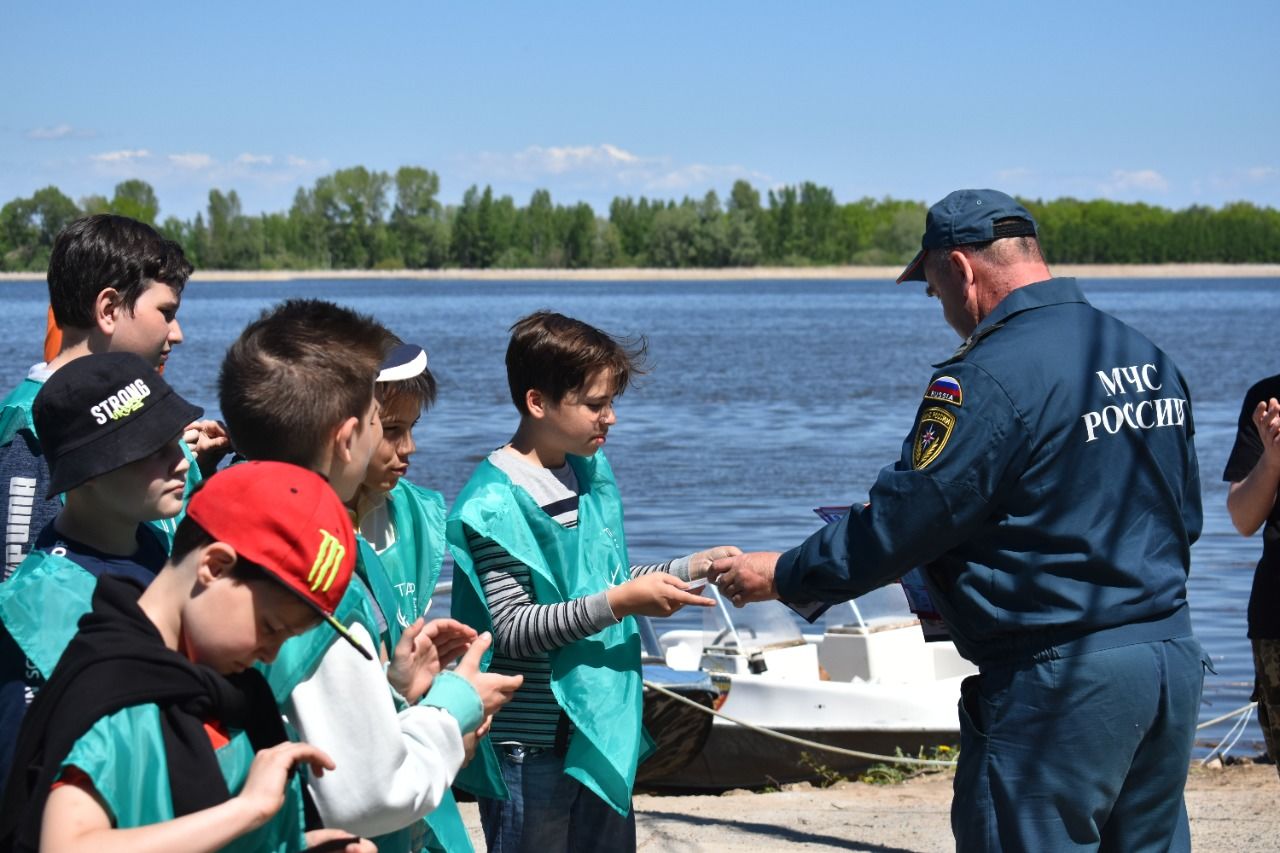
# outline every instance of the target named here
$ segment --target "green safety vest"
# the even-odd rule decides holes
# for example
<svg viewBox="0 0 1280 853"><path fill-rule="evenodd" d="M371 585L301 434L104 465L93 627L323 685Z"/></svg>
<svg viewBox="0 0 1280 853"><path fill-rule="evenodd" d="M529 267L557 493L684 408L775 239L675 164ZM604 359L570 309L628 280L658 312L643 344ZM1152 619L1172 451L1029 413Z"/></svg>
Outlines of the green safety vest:
<svg viewBox="0 0 1280 853"><path fill-rule="evenodd" d="M88 776L111 813L114 828L135 828L175 819L171 797L166 754L157 706L151 703L129 707L102 718L77 741L63 764L76 766ZM221 850L234 852L267 851L291 853L305 849L305 825L300 776L295 773L286 787L284 805L267 824L234 840ZM247 735L239 731L216 754L229 791L233 797L243 789L254 754Z"/></svg>
<svg viewBox="0 0 1280 853"><path fill-rule="evenodd" d="M44 384L39 381L27 378L8 394L0 404L0 445L8 444L19 431L26 431L35 436L35 429L31 411L34 398Z"/></svg>
<svg viewBox="0 0 1280 853"><path fill-rule="evenodd" d="M389 652L394 649L404 629L425 612L433 594L442 567L445 548L443 499L440 494L411 484L402 479L388 495L388 507L395 532L395 542L379 555L361 535L357 537L359 548L357 571L369 586L387 624L381 638ZM473 848L452 792L447 790L439 806L423 819L424 826L413 826L373 840L381 850L428 850L472 853Z"/></svg>
<svg viewBox="0 0 1280 853"><path fill-rule="evenodd" d="M396 540L377 556L394 594L384 603L382 596L377 597L389 623L395 618L400 628L406 627L427 611L440 575L447 546L445 539L445 503L440 493L423 488L401 479L387 496L387 506ZM395 647L392 641L387 648Z"/></svg>
<svg viewBox="0 0 1280 853"><path fill-rule="evenodd" d="M65 649L77 632L79 619L90 611L97 578L80 566L67 558L35 550L25 558L8 581L0 585L0 621L22 651L45 679L49 677Z"/></svg>
<svg viewBox="0 0 1280 853"><path fill-rule="evenodd" d="M541 604L560 603L596 593L630 580L620 497L607 458L599 452L589 458L569 456L580 486L577 528L566 529L545 513L524 489L515 487L507 475L487 460L482 461L458 497L447 523L447 535L457 568L452 599L454 617L480 630L492 630L492 621L463 527L494 541L529 568L535 600ZM550 652L552 692L574 727L565 758L565 772L582 783L625 817L629 812L637 764L652 745L642 726L641 646L635 619L629 616L598 633ZM481 741L475 760L459 775L458 784L480 796L504 799L508 796L493 747L486 739ZM492 648L483 662L487 668Z"/></svg>
<svg viewBox="0 0 1280 853"><path fill-rule="evenodd" d="M118 828L136 827L173 819L166 760L156 705L138 705L99 720L77 744L64 763L73 764L87 773L111 810ZM0 585L0 619L27 658L47 680L76 632L80 618L90 611L97 578L68 558L38 551L29 555L6 583ZM286 805L270 823L222 848L228 851L296 851L304 848L301 787L295 777L286 791ZM232 796L242 788L255 753L246 735L239 731L215 753Z"/></svg>

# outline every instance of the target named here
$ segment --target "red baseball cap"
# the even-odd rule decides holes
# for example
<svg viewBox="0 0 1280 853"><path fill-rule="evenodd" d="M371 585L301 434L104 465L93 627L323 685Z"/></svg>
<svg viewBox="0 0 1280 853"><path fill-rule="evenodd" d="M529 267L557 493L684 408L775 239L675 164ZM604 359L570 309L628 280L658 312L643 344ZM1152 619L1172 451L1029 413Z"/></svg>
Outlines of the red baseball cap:
<svg viewBox="0 0 1280 853"><path fill-rule="evenodd" d="M333 615L348 587L355 566L357 550L353 528L348 512L327 481L312 471L291 464L271 461L249 461L230 466L205 481L192 495L185 513L214 539L231 545L239 555L260 567L316 610L334 630L369 660L374 658Z"/></svg>

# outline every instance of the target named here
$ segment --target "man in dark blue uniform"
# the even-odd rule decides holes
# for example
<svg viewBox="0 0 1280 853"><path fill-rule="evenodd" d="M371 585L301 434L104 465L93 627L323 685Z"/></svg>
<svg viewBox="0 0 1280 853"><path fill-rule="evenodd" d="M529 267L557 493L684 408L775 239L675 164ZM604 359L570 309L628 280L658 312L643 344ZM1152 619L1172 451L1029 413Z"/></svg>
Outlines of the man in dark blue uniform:
<svg viewBox="0 0 1280 853"><path fill-rule="evenodd" d="M933 598L962 654L978 665L980 674L965 680L960 704L961 752L951 813L959 850L1189 850L1190 842L1183 794L1203 680L1203 657L1192 631L1186 599L1190 547L1200 533L1202 518L1190 395L1176 365L1143 335L1089 305L1074 280L1050 277L1029 211L1007 195L992 190L961 190L930 208L921 251L898 280L923 280L964 342L932 375L899 461L880 472L868 503L784 554L756 553L717 561L711 577L736 605L776 597L794 603L847 600L924 565Z"/></svg>

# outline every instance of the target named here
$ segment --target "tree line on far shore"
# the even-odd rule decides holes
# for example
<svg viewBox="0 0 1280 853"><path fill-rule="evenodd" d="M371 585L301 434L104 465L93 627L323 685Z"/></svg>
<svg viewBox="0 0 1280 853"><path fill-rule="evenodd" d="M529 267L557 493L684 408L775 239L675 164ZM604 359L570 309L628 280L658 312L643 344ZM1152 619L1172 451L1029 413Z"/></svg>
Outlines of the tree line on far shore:
<svg viewBox="0 0 1280 853"><path fill-rule="evenodd" d="M86 213L113 212L144 220L181 245L198 268L235 270L324 269L719 267L900 264L909 260L918 248L927 205L917 201L866 198L841 204L830 189L810 182L768 190L764 196L746 181L738 180L723 201L713 190L699 199L615 198L604 216L585 203L555 204L547 190L537 190L523 207L510 196L472 186L457 206L440 203L438 174L409 165L391 173L356 167L339 170L298 191L288 212L244 214L236 191L210 190L207 209L188 221L171 216L157 222L160 204L151 185L137 179L118 183L110 199L95 194L75 202L52 185L0 207L0 271L45 270L54 238L68 222ZM1280 211L1246 202L1172 210L1147 204L1061 198L1050 201L1022 199L1038 220L1046 257L1054 263L1280 263Z"/></svg>

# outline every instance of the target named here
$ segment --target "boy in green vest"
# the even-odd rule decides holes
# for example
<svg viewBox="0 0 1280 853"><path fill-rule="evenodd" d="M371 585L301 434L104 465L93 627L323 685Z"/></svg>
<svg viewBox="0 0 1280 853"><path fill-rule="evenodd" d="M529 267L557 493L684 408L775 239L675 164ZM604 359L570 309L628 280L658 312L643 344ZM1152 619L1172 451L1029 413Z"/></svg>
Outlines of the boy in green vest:
<svg viewBox="0 0 1280 853"><path fill-rule="evenodd" d="M89 353L126 352L138 355L159 372L183 336L177 317L183 290L193 268L176 242L164 239L150 226L124 216L101 214L75 220L58 235L52 250L47 278L51 309L64 333L56 358L32 366L25 379L0 404L0 488L5 500L5 558L0 570L0 581L8 577L32 548L32 541L60 509L56 495L48 494L48 472L40 440L31 416L31 403L43 383L58 369ZM194 423L188 437L191 449L199 454L199 465L190 465L187 476L190 486L202 479L201 466L211 472L226 451L226 436L214 421ZM173 523L164 531L171 537Z"/></svg>
<svg viewBox="0 0 1280 853"><path fill-rule="evenodd" d="M445 556L445 507L442 495L405 480L416 446L412 433L422 414L436 401L436 382L429 368L426 350L419 346L405 343L388 332L385 344L387 350L375 386L383 432L381 441L372 455L364 481L348 505L354 516L357 532L376 555L386 582L383 609L389 626L395 623L395 636L427 613ZM395 640L384 635L384 643L394 648ZM461 626L472 637L474 630Z"/></svg>
<svg viewBox="0 0 1280 853"><path fill-rule="evenodd" d="M77 621L88 609L97 577L105 575L131 577L146 586L163 566L168 556L167 542L148 522L175 517L182 509L188 463L180 448L182 431L203 412L178 396L148 362L130 352L91 354L70 362L45 382L34 399L32 413L49 467L48 495L65 494L65 506L35 539L33 550L8 581L0 585L0 780L7 775L14 743L24 712L77 629Z"/></svg>
<svg viewBox="0 0 1280 853"><path fill-rule="evenodd" d="M303 743L289 743L270 689L252 664L273 659L284 641L324 621L347 637L332 616L353 574L355 545L352 527L342 504L321 477L294 465L248 462L215 475L194 493L175 537L173 555L150 585L105 575L95 588L91 609L25 719L0 810L0 851L297 850L332 841L341 849L370 853L373 845L332 829L304 834L301 791L292 767L308 763L316 773L334 766L323 751Z"/></svg>
<svg viewBox="0 0 1280 853"><path fill-rule="evenodd" d="M436 384L427 364L426 351L385 331L383 343L386 352L374 387L383 429L381 442L372 454L364 482L347 504L356 523L360 553L357 570L366 582L383 617L382 648L394 649L405 631L412 630L428 611L445 555L445 508L442 495L404 480L415 446L411 432L422 414L435 400ZM406 829L408 848L465 853L472 851L469 836L451 794L446 794L441 804L425 819ZM439 645L446 635L467 644L476 637L476 631L452 619L437 619L425 624L426 633ZM404 849L403 838L395 840L380 837L380 847Z"/></svg>
<svg viewBox="0 0 1280 853"><path fill-rule="evenodd" d="M506 356L510 393L522 417L511 442L489 454L461 492L448 519L448 540L455 556L454 616L495 636L490 671L523 674L525 681L458 783L479 795L481 818L489 851L601 850L628 851L636 848L631 792L638 763L649 748L641 724L642 702L640 643L633 615L668 616L686 605L711 606L714 602L690 591L690 583L703 577L714 559L740 552L727 545L655 565L633 567L628 559L618 490L602 448L616 419L613 403L642 368L643 345L630 349L596 327L558 314L540 311L515 323Z"/></svg>
<svg viewBox="0 0 1280 853"><path fill-rule="evenodd" d="M376 840L381 850L403 853L429 843L418 826L424 816L446 816L448 826L460 827L448 788L487 722L519 684L519 679L475 671L489 640L450 620L428 626L415 614L404 627L396 621L397 605L385 592L387 581L374 550L358 538L357 575L337 615L366 646L379 649L385 636L388 667L366 660L320 631L290 641L266 673L286 718L299 739L326 749L340 769L307 781L324 825L342 826ZM344 502L354 499L383 436L374 384L386 351L389 332L373 319L321 300L288 300L247 326L226 354L218 381L221 409L237 451L250 458L292 461L325 475ZM441 671L442 665L466 648L467 654L456 672Z"/></svg>

